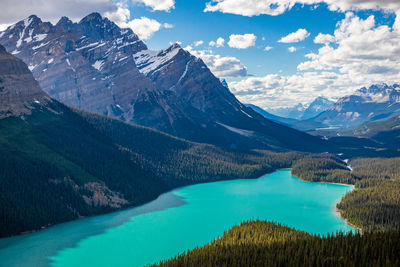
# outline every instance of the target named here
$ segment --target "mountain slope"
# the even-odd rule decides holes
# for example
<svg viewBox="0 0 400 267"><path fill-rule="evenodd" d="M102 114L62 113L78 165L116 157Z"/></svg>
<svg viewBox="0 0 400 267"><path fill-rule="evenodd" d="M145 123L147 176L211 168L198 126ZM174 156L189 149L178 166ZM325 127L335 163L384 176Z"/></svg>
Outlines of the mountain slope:
<svg viewBox="0 0 400 267"><path fill-rule="evenodd" d="M0 46L0 118L28 113L30 112L29 105L31 100L39 104L42 102L44 103L49 101L50 99L40 88L38 83L34 79L31 73L25 64L20 60L6 53L4 47Z"/></svg>
<svg viewBox="0 0 400 267"><path fill-rule="evenodd" d="M38 229L61 222L141 204L155 198L163 192L182 185L227 179L257 177L274 169L288 167L301 154L295 153L277 153L257 151L242 152L225 150L211 145L193 143L150 129L129 124L110 118L72 109L50 98L42 91L24 63L9 54L0 45L0 76L4 94L0 94L0 102L4 116L0 116L0 237Z"/></svg>
<svg viewBox="0 0 400 267"><path fill-rule="evenodd" d="M340 99L328 110L313 118L314 121L323 123L330 126L337 126L343 128L353 128L358 126L365 122L376 121L391 117L400 113L400 85L396 84L390 86L385 84L381 84L379 85L372 85L368 88L362 88L358 90L352 95L347 96Z"/></svg>
<svg viewBox="0 0 400 267"><path fill-rule="evenodd" d="M252 148L263 148L279 150L287 150L326 151L324 141L268 120L239 102L235 97L211 72L201 59L195 57L177 45L173 45L167 49L159 51L148 50L145 44L129 29L121 29L112 22L96 13L92 13L76 24L64 17L55 25L41 21L37 16L32 16L10 27L0 34L0 41L8 50L26 62L43 89L52 97L68 105L78 108L154 128L176 136L195 141L215 144L224 147L245 149Z"/></svg>
<svg viewBox="0 0 400 267"><path fill-rule="evenodd" d="M400 116L396 116L386 120L366 123L358 127L352 131L345 133L346 135L350 135L355 136L361 138L368 138L378 143L382 144L386 147L389 147L393 149L400 149Z"/></svg>

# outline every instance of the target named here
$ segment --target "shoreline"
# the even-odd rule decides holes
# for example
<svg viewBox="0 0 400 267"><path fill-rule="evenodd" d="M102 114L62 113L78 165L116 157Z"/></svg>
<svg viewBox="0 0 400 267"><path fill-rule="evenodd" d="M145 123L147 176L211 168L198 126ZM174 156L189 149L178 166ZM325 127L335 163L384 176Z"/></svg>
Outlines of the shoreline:
<svg viewBox="0 0 400 267"><path fill-rule="evenodd" d="M359 227L351 223L341 215L341 213L340 209L337 208L337 204L339 204L345 195L349 193L348 191L344 196L337 200L334 205L333 210L334 215L341 219L343 221L348 225L355 229L360 233L362 234L362 229ZM355 185L341 183L329 182L318 182L308 181L296 176L292 174L291 175L297 178L302 181L310 183L316 183L329 184L333 184L351 187L352 189L351 193L354 190L356 190Z"/></svg>
<svg viewBox="0 0 400 267"><path fill-rule="evenodd" d="M204 181L197 183L179 186L168 190L149 200L141 204L129 206L109 212L94 214L88 216L84 216L70 220L65 221L40 227L39 229L35 229L26 231L13 235L1 237L0 239L5 239L14 237L19 236L27 235L43 231L52 227L58 225L87 218L105 215L113 213L123 212L124 211L137 208L150 203L158 199L163 195L185 187L190 186L206 183L215 183L227 181L242 180L240 179L247 180L255 180L260 179L267 175L268 175L277 171L286 170L290 170L290 174L300 180L304 182L310 183L333 184L345 186L348 186L355 190L355 185L341 183L325 182L319 182L307 181L296 176L292 174L291 169L293 168L281 168L268 172L258 177L238 178L230 178L218 180L209 181L205 182ZM340 202L343 197L335 203L334 212L336 216L337 216L347 224L361 232L363 231L358 227L350 223L340 215L340 210L335 206Z"/></svg>
<svg viewBox="0 0 400 267"><path fill-rule="evenodd" d="M361 228L351 223L341 215L341 210L337 208L337 204L339 204L341 202L342 198L341 198L337 200L334 207L334 211L333 211L336 216L342 220L348 225L354 228L355 229L361 234L363 233Z"/></svg>
<svg viewBox="0 0 400 267"><path fill-rule="evenodd" d="M41 226L37 229L28 230L16 234L0 237L0 239L4 239L27 235L37 233L48 229L61 224L68 223L82 219L111 214L112 213L116 213L138 208L144 205L151 203L161 197L161 196L180 189L188 186L192 186L207 183L215 183L228 181L241 180L241 179L246 180L255 180L260 179L267 175L277 171L284 170L291 170L291 168L282 168L276 169L265 173L260 176L254 177L240 178L234 177L218 179L207 181L201 181L196 183L177 186L169 189L163 192L156 196L151 198L143 203L138 204L134 205L129 205L115 210L97 213L98 214L93 214L86 216L82 216L69 220L59 222L52 224Z"/></svg>

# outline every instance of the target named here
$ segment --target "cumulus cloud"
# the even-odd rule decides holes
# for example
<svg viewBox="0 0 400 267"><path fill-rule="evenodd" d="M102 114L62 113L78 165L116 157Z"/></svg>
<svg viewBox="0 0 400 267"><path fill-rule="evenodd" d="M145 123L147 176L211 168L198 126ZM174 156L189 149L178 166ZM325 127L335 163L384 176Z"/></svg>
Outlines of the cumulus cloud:
<svg viewBox="0 0 400 267"><path fill-rule="evenodd" d="M247 76L247 69L240 61L240 60L234 57L228 56L227 57L215 54L210 50L195 50L190 46L184 48L194 55L202 59L207 66L208 66L215 76L223 78L230 77L242 77Z"/></svg>
<svg viewBox="0 0 400 267"><path fill-rule="evenodd" d="M298 50L297 49L297 48L292 46L288 48L288 51L292 53Z"/></svg>
<svg viewBox="0 0 400 267"><path fill-rule="evenodd" d="M316 96L321 95L331 98L335 98L352 93L358 88L376 83L396 83L400 81L400 29L395 25L391 27L387 25L376 25L374 16L363 19L349 12L342 21L338 23L333 35L319 35L316 42L325 44L315 53L306 54L307 60L298 65L298 74L288 76L272 74L261 77L251 77L238 82L233 82L229 84L234 93L244 102L257 104L265 108L270 107L281 107L292 106L297 102L307 103L313 100Z"/></svg>
<svg viewBox="0 0 400 267"><path fill-rule="evenodd" d="M364 20L349 12L343 20L338 24L334 34L334 41L332 46L328 43L319 49L317 53L311 53L305 56L309 59L298 66L298 70L337 70L341 73L347 73L354 77L362 77L362 79L373 81L400 80L400 31L387 25L376 25L374 16L370 16Z"/></svg>
<svg viewBox="0 0 400 267"><path fill-rule="evenodd" d="M215 41L211 41L210 40L209 45L215 47L213 46L218 47L224 47L225 43L225 39L221 37L220 37Z"/></svg>
<svg viewBox="0 0 400 267"><path fill-rule="evenodd" d="M103 15L109 19L114 22L118 25L121 25L125 23L130 19L130 12L126 5L123 3L119 3L115 6L118 7L114 10L104 12L104 14Z"/></svg>
<svg viewBox="0 0 400 267"><path fill-rule="evenodd" d="M304 104L312 101L316 96L321 95L330 98L336 98L343 95L349 94L363 85L363 83L352 83L352 79L347 75L340 74L333 72L306 72L288 76L276 74L272 74L261 77L252 77L236 82L230 82L229 86L233 93L244 103L252 103L264 108L275 108L290 107L300 102Z"/></svg>
<svg viewBox="0 0 400 267"><path fill-rule="evenodd" d="M130 20L130 12L126 4L122 2L117 4L117 9L112 11L108 11L104 13L104 16L115 22L119 27L124 28L131 28L139 37L141 39L145 40L150 38L156 32L163 28L169 29L175 27L171 24L167 23L162 24L156 20L145 17L138 18L136 19Z"/></svg>
<svg viewBox="0 0 400 267"><path fill-rule="evenodd" d="M335 37L329 34L324 34L320 33L315 37L314 42L314 43L321 44L325 44L332 43L335 39Z"/></svg>
<svg viewBox="0 0 400 267"><path fill-rule="evenodd" d="M264 51L269 51L273 49L274 48L270 46L266 46L264 49Z"/></svg>
<svg viewBox="0 0 400 267"><path fill-rule="evenodd" d="M236 34L231 34L230 37L228 44L230 47L235 48L242 49L246 49L250 47L255 46L255 44L257 37L253 34L242 34L244 35Z"/></svg>
<svg viewBox="0 0 400 267"><path fill-rule="evenodd" d="M400 1L394 0L262 0L264 1L256 0L213 0L206 3L205 12L218 12L249 16L256 16L264 14L274 16L279 15L293 8L296 4L307 5L313 5L321 3L326 3L331 11L345 11L359 9L383 9L392 11L396 11L400 10Z"/></svg>
<svg viewBox="0 0 400 267"><path fill-rule="evenodd" d="M145 40L150 38L153 34L161 29L162 25L157 21L156 20L145 17L141 17L141 18L132 20L127 23L127 27L131 28L139 37L141 39Z"/></svg>
<svg viewBox="0 0 400 267"><path fill-rule="evenodd" d="M195 42L194 43L195 48L196 47L204 44L204 41L200 40Z"/></svg>
<svg viewBox="0 0 400 267"><path fill-rule="evenodd" d="M281 38L278 42L283 43L296 43L304 40L311 35L310 34L306 29L299 29L295 32L291 33L286 36Z"/></svg>
<svg viewBox="0 0 400 267"><path fill-rule="evenodd" d="M139 2L145 4L145 5L150 7L155 11L164 11L169 12L170 10L175 8L175 1L173 0L133 0L133 2Z"/></svg>

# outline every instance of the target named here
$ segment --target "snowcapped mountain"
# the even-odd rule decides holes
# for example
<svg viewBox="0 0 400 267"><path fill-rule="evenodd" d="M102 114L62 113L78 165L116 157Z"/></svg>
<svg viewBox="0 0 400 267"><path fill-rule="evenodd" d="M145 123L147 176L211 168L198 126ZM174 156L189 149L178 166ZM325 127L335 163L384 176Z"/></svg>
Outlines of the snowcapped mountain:
<svg viewBox="0 0 400 267"><path fill-rule="evenodd" d="M328 110L335 102L330 100L323 97L317 97L304 111L300 119L302 120L306 120L314 117L318 115L322 112Z"/></svg>
<svg viewBox="0 0 400 267"><path fill-rule="evenodd" d="M52 97L68 105L81 109L102 114L157 129L193 141L210 143L233 148L268 148L272 149L327 150L320 148L325 145L324 141L268 120L241 103L218 78L214 76L202 60L192 55L176 44L160 51L152 51L129 29L121 29L111 21L97 13L92 13L76 23L64 17L55 25L32 16L11 26L0 34L0 42L8 51L25 61L42 88L46 92Z"/></svg>
<svg viewBox="0 0 400 267"><path fill-rule="evenodd" d="M340 98L331 108L317 116L312 120L331 126L338 126L344 128L351 128L356 127L366 122L370 122L392 117L400 113L400 85L396 84L391 85L383 84L372 85L368 88L364 87L356 91L354 94Z"/></svg>
<svg viewBox="0 0 400 267"><path fill-rule="evenodd" d="M289 118L297 120L306 120L316 116L322 112L330 108L334 102L326 98L320 96L315 99L308 105L303 105L302 103L298 103L296 106L284 108L274 109L270 109L270 112L274 114L285 118Z"/></svg>

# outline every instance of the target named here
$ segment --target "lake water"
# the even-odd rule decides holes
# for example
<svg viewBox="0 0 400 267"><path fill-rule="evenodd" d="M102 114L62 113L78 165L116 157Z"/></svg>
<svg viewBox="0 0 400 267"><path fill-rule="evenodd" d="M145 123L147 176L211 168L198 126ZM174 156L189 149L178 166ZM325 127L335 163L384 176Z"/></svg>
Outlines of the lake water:
<svg viewBox="0 0 400 267"><path fill-rule="evenodd" d="M143 206L115 213L78 220L58 225L39 232L0 240L0 266L97 266L142 266L172 257L189 249L204 245L221 235L232 226L249 219L261 219L281 223L300 230L323 235L340 231L355 231L335 214L335 203L347 192L352 190L350 186L304 182L290 175L290 170L281 170L258 179L248 180L236 180L203 184L184 187L162 195L156 200Z"/></svg>

